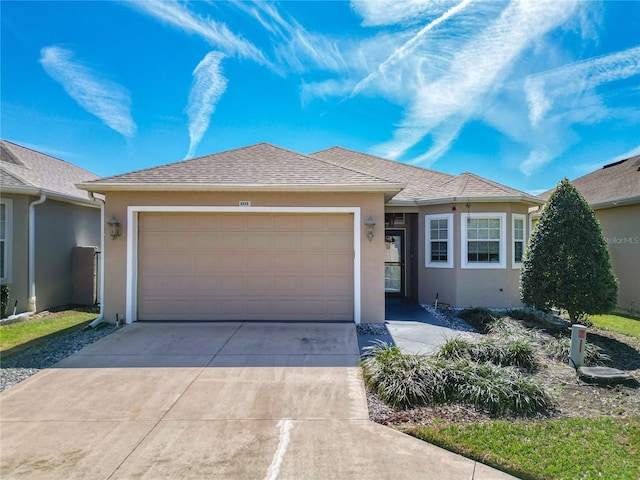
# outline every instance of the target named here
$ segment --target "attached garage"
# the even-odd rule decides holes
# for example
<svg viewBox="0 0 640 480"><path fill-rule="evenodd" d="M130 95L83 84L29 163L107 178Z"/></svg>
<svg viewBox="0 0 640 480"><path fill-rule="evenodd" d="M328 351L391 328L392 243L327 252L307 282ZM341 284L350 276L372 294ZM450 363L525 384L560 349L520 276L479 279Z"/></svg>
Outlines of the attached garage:
<svg viewBox="0 0 640 480"><path fill-rule="evenodd" d="M326 321L354 321L354 212L255 212L245 211L185 212L139 211L136 218L137 228L136 264L137 278L137 319L158 321L195 320L220 321L249 320Z"/></svg>

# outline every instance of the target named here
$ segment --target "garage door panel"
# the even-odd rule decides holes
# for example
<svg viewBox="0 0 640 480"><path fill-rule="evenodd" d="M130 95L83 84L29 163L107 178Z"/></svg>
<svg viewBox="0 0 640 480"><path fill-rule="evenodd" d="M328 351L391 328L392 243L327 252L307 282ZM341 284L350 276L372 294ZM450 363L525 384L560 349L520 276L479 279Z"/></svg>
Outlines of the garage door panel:
<svg viewBox="0 0 640 480"><path fill-rule="evenodd" d="M182 214L141 214L139 220L138 318L142 320L303 320L353 320L353 216L349 214Z"/></svg>
<svg viewBox="0 0 640 480"><path fill-rule="evenodd" d="M218 273L221 269L221 256L219 255L204 254L195 256L192 267L189 272L195 275L204 275L212 273Z"/></svg>

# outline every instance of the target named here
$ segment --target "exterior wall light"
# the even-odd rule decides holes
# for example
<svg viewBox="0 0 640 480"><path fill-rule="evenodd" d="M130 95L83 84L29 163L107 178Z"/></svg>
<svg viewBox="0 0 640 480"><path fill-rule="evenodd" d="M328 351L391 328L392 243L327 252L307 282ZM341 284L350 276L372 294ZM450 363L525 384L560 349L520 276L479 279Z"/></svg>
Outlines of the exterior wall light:
<svg viewBox="0 0 640 480"><path fill-rule="evenodd" d="M365 223L366 229L366 234L369 241L371 241L374 237L374 232L376 224L376 221L371 217L373 216L369 216Z"/></svg>
<svg viewBox="0 0 640 480"><path fill-rule="evenodd" d="M110 235L113 240L121 236L120 230L121 224L116 218L114 214L109 221L107 223L109 230Z"/></svg>

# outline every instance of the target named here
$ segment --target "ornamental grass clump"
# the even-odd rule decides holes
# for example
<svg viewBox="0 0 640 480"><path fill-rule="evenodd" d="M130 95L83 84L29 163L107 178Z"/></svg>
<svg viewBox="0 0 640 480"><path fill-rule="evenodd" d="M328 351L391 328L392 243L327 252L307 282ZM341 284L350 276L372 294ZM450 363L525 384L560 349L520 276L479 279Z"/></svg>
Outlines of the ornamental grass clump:
<svg viewBox="0 0 640 480"><path fill-rule="evenodd" d="M567 362L570 354L571 344L571 339L568 337L559 337L551 340L544 345L544 352L550 359L563 362ZM602 348L590 342L586 342L584 346L584 363L586 366L595 365L609 365L612 360L610 356L606 354Z"/></svg>
<svg viewBox="0 0 640 480"><path fill-rule="evenodd" d="M381 343L372 347L362 362L365 381L381 400L392 406L404 408L445 403L459 403L471 405L478 409L494 414L529 415L533 413L547 410L552 407L552 400L543 388L532 379L519 372L515 367L503 367L487 362L477 362L470 359L468 347L474 348L473 343L460 339L451 339L443 349L449 353L431 356L403 354L397 347Z"/></svg>
<svg viewBox="0 0 640 480"><path fill-rule="evenodd" d="M429 368L429 359L424 356L403 354L398 347L380 343L369 348L369 353L362 362L365 381L374 390L381 400L395 407L407 407L426 404L435 401L437 397L442 395L437 392L442 388L437 369Z"/></svg>
<svg viewBox="0 0 640 480"><path fill-rule="evenodd" d="M510 367L499 367L490 363L476 364L474 373L469 380L460 386L459 397L460 401L473 405L477 409L496 415L502 414L527 415L548 411L553 405L552 399L543 387L514 368Z"/></svg>
<svg viewBox="0 0 640 480"><path fill-rule="evenodd" d="M485 308L473 308L469 309L465 309L459 312L457 316L468 323L481 333L486 333L489 331L489 327L498 319L491 311Z"/></svg>
<svg viewBox="0 0 640 480"><path fill-rule="evenodd" d="M480 341L474 342L457 337L447 340L437 354L438 358L450 360L465 359L475 362L489 362L499 366L514 366L533 372L537 367L535 352L535 344L523 336L519 337L490 337Z"/></svg>

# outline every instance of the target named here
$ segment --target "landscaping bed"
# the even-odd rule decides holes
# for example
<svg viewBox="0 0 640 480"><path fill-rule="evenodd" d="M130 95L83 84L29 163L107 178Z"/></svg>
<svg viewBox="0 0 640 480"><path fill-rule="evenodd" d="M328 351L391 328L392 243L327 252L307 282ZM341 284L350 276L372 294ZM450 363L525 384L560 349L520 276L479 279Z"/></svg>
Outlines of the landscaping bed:
<svg viewBox="0 0 640 480"><path fill-rule="evenodd" d="M0 327L0 335L5 335L9 329L10 331L3 340L3 349L0 353L0 391L7 389L44 369L49 367L114 331L116 327L114 324L103 323L92 329L87 327L88 323L98 315L91 309L74 309L63 309L53 312L41 312L20 323L14 323Z"/></svg>
<svg viewBox="0 0 640 480"><path fill-rule="evenodd" d="M432 359L424 365L417 359L384 362L393 357L393 353L380 354L383 362L373 367L363 364L367 381L370 419L527 479L594 478L640 478L640 391L637 381L640 377L640 338L590 326L588 330L587 340L594 362L626 371L636 380L613 386L599 386L580 381L575 370L560 356L554 359L552 353L568 342L569 326L556 321L548 322L512 312L523 319L513 322L526 328L533 347L534 365L518 369L526 388L514 387L515 381L492 384L492 375L478 379L476 374L463 378L462 382L470 381L473 385L466 389L453 386L441 395L427 384L428 396L435 401L422 401L419 394L403 391L398 398L412 397L413 401L396 404L387 397L396 386L393 382L381 383L375 375L377 369L387 375L397 375L398 364L407 364L405 375L409 382L421 382L420 377L432 375ZM491 334L493 319L486 325L472 318L470 322L476 329L487 333L461 336L462 342L448 342L439 353L439 358L452 358L451 352L464 351L462 356L472 363L484 361L492 341L496 341L495 330ZM537 399L530 385L542 388L551 401L547 404L542 400L539 408L525 408L518 412L518 406L510 406L509 395L523 395L526 401ZM483 400L468 394L482 390L495 397L483 406ZM494 357L508 364L506 353L499 351ZM505 402L504 408L491 408L492 402ZM531 352L521 345L521 359ZM440 381L455 383L445 374ZM447 315L455 315L456 311L448 310Z"/></svg>

